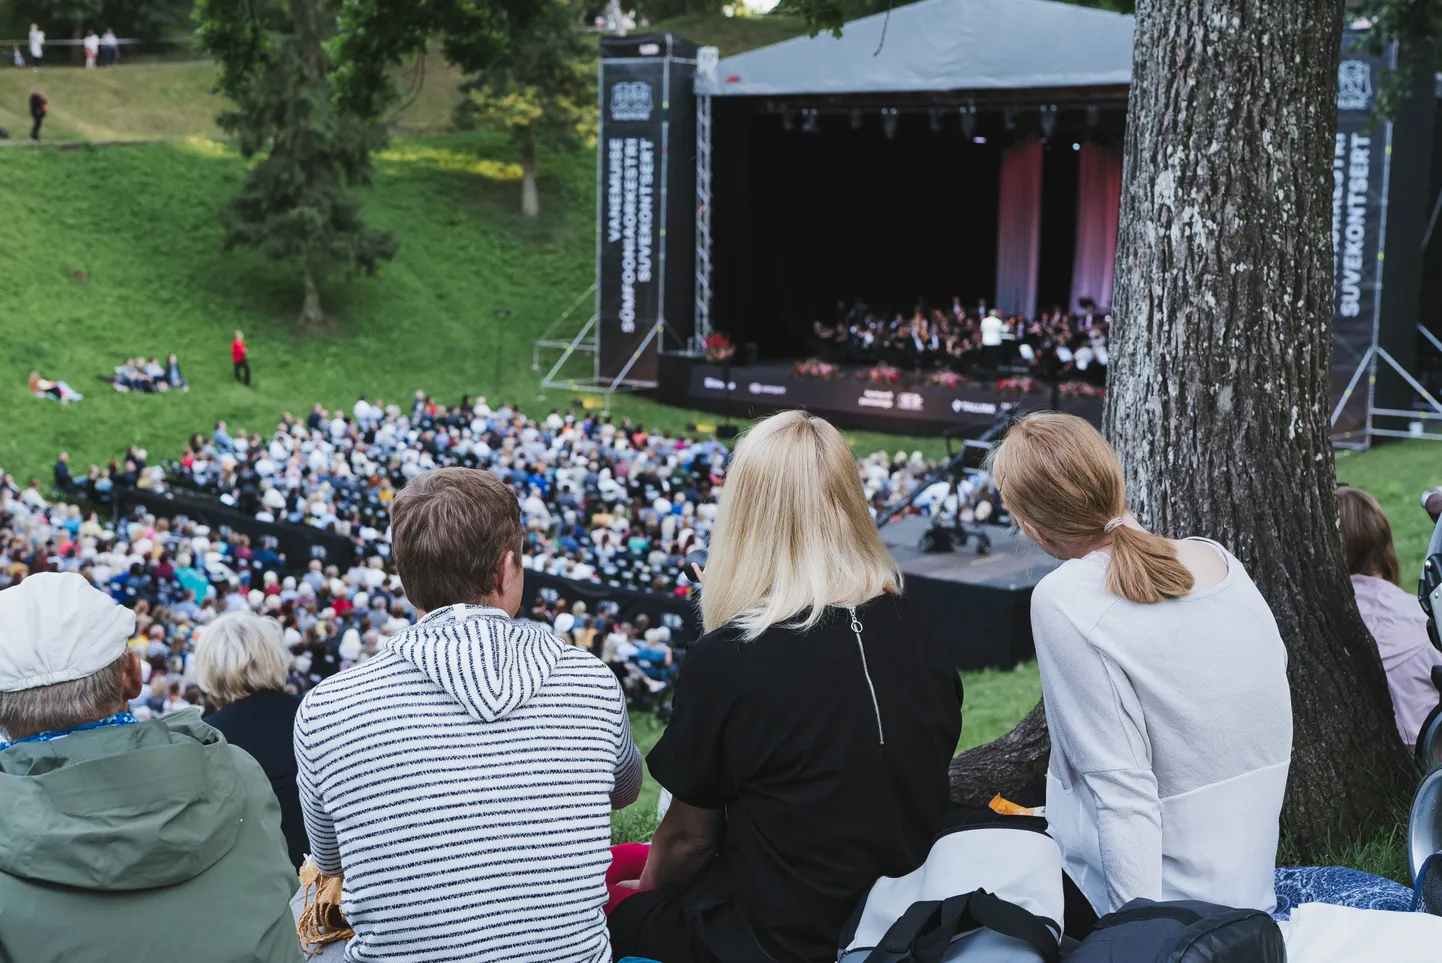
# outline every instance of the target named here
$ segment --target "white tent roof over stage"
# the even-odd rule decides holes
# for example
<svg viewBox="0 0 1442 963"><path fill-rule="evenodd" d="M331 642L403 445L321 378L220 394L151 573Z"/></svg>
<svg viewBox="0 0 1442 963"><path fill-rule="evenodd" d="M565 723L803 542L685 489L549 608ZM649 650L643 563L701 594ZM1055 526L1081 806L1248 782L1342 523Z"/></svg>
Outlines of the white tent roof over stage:
<svg viewBox="0 0 1442 963"><path fill-rule="evenodd" d="M891 10L889 24L885 13L846 23L840 39L823 32L814 37L801 37L720 60L714 75L696 74L695 89L699 95L803 95L1108 86L1129 84L1133 31L1133 17L1047 0L921 0Z"/></svg>

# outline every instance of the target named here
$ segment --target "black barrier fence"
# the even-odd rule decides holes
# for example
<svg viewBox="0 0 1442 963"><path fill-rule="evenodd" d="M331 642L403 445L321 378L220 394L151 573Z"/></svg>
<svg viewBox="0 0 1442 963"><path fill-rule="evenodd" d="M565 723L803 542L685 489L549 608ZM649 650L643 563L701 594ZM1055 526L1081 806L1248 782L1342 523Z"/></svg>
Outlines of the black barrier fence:
<svg viewBox="0 0 1442 963"><path fill-rule="evenodd" d="M672 645L685 645L702 634L699 615L692 600L613 587L602 584L579 581L527 570L525 574L524 597L521 614L525 615L538 595L551 603L564 598L569 604L579 600L586 602L589 614L596 614L602 602L614 602L619 607L611 618L634 624L639 615L646 615L651 627L664 626L670 630Z"/></svg>
<svg viewBox="0 0 1442 963"><path fill-rule="evenodd" d="M303 571L314 558L346 569L357 556L356 544L350 538L309 526L265 522L229 508L215 500L206 500L169 493L158 493L137 489L116 488L113 503L118 514L128 515L136 506L157 517L173 518L181 516L210 527L213 532L223 537L236 533L248 535L255 546L267 537L274 540L278 552L285 556L287 570Z"/></svg>

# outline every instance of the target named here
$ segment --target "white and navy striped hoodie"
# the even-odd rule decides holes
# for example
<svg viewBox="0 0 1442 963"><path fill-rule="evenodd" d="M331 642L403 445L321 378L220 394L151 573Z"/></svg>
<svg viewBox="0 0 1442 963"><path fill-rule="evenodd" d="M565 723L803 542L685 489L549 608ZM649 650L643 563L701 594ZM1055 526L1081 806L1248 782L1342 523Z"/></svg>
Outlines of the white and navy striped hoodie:
<svg viewBox="0 0 1442 963"><path fill-rule="evenodd" d="M322 873L344 873L343 912L357 934L346 950L346 961L533 961L537 963L605 963L612 958L604 913L612 811L636 800L642 779L641 759L630 732L623 694L613 673L595 657L557 639L543 626L512 621L499 609L456 605L435 611L389 641L375 658L327 679L306 696L296 720L295 741L300 795L314 860Z"/></svg>

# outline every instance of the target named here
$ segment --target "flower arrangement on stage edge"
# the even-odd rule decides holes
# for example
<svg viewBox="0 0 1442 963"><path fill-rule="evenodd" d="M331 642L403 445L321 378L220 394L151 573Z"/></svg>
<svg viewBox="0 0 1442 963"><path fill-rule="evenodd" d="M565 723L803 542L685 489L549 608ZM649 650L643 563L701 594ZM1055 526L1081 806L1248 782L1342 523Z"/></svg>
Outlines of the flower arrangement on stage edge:
<svg viewBox="0 0 1442 963"><path fill-rule="evenodd" d="M900 369L883 362L860 374L861 378L873 384L895 384L900 383L902 376Z"/></svg>
<svg viewBox="0 0 1442 963"><path fill-rule="evenodd" d="M1000 394L1032 394L1040 390L1036 381L1030 377L1003 378L996 382L996 388Z"/></svg>
<svg viewBox="0 0 1442 963"><path fill-rule="evenodd" d="M842 370L838 365L815 358L812 358L796 362L792 367L791 372L792 376L814 378L824 380L831 380L842 376Z"/></svg>
<svg viewBox="0 0 1442 963"><path fill-rule="evenodd" d="M711 363L723 363L731 360L735 353L735 347L726 335L718 333L712 333L705 338L704 347L706 360Z"/></svg>
<svg viewBox="0 0 1442 963"><path fill-rule="evenodd" d="M927 373L924 379L925 384L931 386L951 389L973 380L963 375L948 369L941 369Z"/></svg>
<svg viewBox="0 0 1442 963"><path fill-rule="evenodd" d="M1080 398L1105 398L1105 387L1083 382L1070 382L1064 382L1058 386L1059 395Z"/></svg>

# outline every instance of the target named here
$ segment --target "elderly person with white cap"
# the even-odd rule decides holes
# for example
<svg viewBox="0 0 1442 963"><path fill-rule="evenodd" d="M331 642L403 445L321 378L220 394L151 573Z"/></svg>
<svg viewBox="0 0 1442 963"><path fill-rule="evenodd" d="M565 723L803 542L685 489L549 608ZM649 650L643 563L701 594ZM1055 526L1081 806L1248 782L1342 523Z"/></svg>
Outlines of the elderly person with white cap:
<svg viewBox="0 0 1442 963"><path fill-rule="evenodd" d="M301 961L288 902L297 880L286 859L278 805L260 765L189 710L139 723L126 711L127 699L140 693L141 661L126 649L135 616L75 574L37 573L0 595L0 799L0 958L15 963L101 959Z"/></svg>

